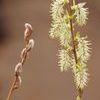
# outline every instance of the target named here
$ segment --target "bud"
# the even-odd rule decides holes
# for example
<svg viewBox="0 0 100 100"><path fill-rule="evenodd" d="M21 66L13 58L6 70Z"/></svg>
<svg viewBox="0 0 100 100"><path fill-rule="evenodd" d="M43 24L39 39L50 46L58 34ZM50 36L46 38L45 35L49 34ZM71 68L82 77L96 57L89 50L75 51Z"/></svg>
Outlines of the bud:
<svg viewBox="0 0 100 100"><path fill-rule="evenodd" d="M30 28L28 29L33 30L31 24L27 23L25 23L25 28Z"/></svg>
<svg viewBox="0 0 100 100"><path fill-rule="evenodd" d="M26 56L27 52L26 48L25 48L21 51L21 55L20 56L22 60L25 56Z"/></svg>
<svg viewBox="0 0 100 100"><path fill-rule="evenodd" d="M34 40L32 39L30 39L28 44L26 48L27 50L28 51L34 47Z"/></svg>
<svg viewBox="0 0 100 100"><path fill-rule="evenodd" d="M33 31L32 27L29 23L25 23L25 27L24 38L27 39L30 35L31 37L31 35Z"/></svg>
<svg viewBox="0 0 100 100"><path fill-rule="evenodd" d="M22 81L21 76L17 76L19 77L16 77L16 82L14 86L14 89L18 89L21 85Z"/></svg>
<svg viewBox="0 0 100 100"><path fill-rule="evenodd" d="M22 82L21 76L18 76L18 81L20 87Z"/></svg>
<svg viewBox="0 0 100 100"><path fill-rule="evenodd" d="M22 69L22 65L23 64L19 63L15 66L15 74L19 75L20 73L21 75Z"/></svg>

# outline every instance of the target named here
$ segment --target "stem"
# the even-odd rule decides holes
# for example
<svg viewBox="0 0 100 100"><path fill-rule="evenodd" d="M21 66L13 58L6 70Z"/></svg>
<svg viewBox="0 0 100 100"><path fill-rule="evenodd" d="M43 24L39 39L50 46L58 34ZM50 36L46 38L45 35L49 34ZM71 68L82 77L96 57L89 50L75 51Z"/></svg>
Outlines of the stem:
<svg viewBox="0 0 100 100"><path fill-rule="evenodd" d="M78 61L77 58L76 46L74 38L74 34L73 25L73 20L74 19L70 18L70 23L71 31L72 41L73 51L76 64L77 64ZM82 98L83 91L79 88L78 91L78 95L80 99L81 100ZM69 2L69 15L72 16L71 4ZM76 65L76 67L77 67L77 66Z"/></svg>
<svg viewBox="0 0 100 100"><path fill-rule="evenodd" d="M72 38L73 50L75 59L76 65L77 63L77 56L76 49L75 45L74 38L73 25L73 20L71 18L70 20L71 32Z"/></svg>
<svg viewBox="0 0 100 100"><path fill-rule="evenodd" d="M7 99L5 100L10 100L13 92L16 88L17 90L16 85L18 80L17 80L19 75L16 73L15 75L15 79L14 79L11 87L8 93ZM27 56L27 54L31 49L30 50L26 52L24 57L22 58L24 59L21 59L22 66L23 66L26 60ZM25 48L26 48L26 47L25 46Z"/></svg>
<svg viewBox="0 0 100 100"><path fill-rule="evenodd" d="M11 100L11 97L14 91L14 90L19 88L21 84L21 76L22 68L24 64L26 61L28 55L31 49L33 48L34 44L34 40L30 38L30 37L32 33L32 26L30 24L26 23L25 26L24 39L26 43L25 46L21 52L20 57L20 61L19 62L15 67L15 72L14 76L15 76L12 84L10 89L8 93L8 95L6 99L7 100Z"/></svg>
<svg viewBox="0 0 100 100"><path fill-rule="evenodd" d="M75 43L74 39L74 35L73 24L73 20L74 19L70 18L70 24L71 30L72 40L73 50L75 59L76 65L77 63L77 56ZM70 16L72 16L71 4L69 2L69 8Z"/></svg>
<svg viewBox="0 0 100 100"><path fill-rule="evenodd" d="M16 78L15 78L10 89L8 93L8 95L6 100L10 100L13 92L14 90L14 89L16 82Z"/></svg>
<svg viewBox="0 0 100 100"><path fill-rule="evenodd" d="M78 91L78 95L80 98L80 100L82 99L83 91L83 90L79 88Z"/></svg>

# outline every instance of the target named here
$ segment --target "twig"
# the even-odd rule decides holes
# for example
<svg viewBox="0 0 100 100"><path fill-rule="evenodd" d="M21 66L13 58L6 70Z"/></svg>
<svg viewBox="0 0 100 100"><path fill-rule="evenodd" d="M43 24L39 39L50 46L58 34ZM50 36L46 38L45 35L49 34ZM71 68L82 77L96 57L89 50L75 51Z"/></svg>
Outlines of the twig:
<svg viewBox="0 0 100 100"><path fill-rule="evenodd" d="M76 46L74 38L74 34L73 25L73 20L74 19L70 18L70 22L71 30L72 39L73 51L75 59L76 65L77 65L78 60L77 57ZM81 100L83 93L83 92L79 87L78 90L78 95L80 99ZM69 11L71 17L72 15L71 4L69 2ZM78 66L76 66L76 67L77 67Z"/></svg>
<svg viewBox="0 0 100 100"><path fill-rule="evenodd" d="M30 37L33 31L32 26L30 24L26 23L25 26L24 38L25 42L25 47L21 52L20 59L21 59L17 65L15 66L15 70L14 79L12 83L11 87L8 93L8 95L6 99L7 100L11 100L11 97L14 91L15 90L19 88L21 84L22 81L21 78L22 67L24 64L25 63L30 51L34 46L34 40L32 39L30 39Z"/></svg>

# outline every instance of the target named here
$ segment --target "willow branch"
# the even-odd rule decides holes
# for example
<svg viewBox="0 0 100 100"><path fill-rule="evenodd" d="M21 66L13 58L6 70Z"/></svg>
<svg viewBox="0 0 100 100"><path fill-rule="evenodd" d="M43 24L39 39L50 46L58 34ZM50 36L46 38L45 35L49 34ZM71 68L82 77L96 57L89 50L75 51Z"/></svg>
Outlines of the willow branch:
<svg viewBox="0 0 100 100"><path fill-rule="evenodd" d="M70 18L70 22L71 32L72 39L73 51L75 59L76 65L77 63L77 57L76 46L74 38L74 34L73 25L73 20L74 19ZM69 2L69 13L71 17L72 15L71 4Z"/></svg>
<svg viewBox="0 0 100 100"><path fill-rule="evenodd" d="M30 24L26 23L25 26L24 38L25 42L25 47L21 52L20 56L20 60L18 64L15 66L15 70L14 79L12 83L11 87L8 93L8 95L6 99L7 100L11 100L11 97L14 91L15 90L19 88L21 84L22 80L21 81L21 76L22 68L24 64L25 63L31 49L33 48L34 44L34 40L30 38L30 37L32 33L33 32L32 27Z"/></svg>
<svg viewBox="0 0 100 100"><path fill-rule="evenodd" d="M74 38L75 34L74 36L74 32L73 28L74 30L73 23L73 18L70 18L70 23L71 31L72 39L73 51L76 64L77 65L78 59L77 58L76 45ZM78 89L78 95L81 100L83 92L79 87ZM71 17L72 15L71 4L69 2L69 11ZM76 67L77 67L78 66L76 66Z"/></svg>

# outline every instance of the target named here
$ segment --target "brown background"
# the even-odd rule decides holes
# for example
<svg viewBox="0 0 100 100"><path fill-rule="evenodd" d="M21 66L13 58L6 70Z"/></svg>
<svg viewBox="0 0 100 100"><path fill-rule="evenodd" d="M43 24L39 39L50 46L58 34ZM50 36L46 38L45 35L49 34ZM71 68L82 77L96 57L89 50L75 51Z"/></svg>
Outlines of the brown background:
<svg viewBox="0 0 100 100"><path fill-rule="evenodd" d="M70 70L69 71L65 73L61 73L58 67L57 68L57 63L58 59L57 58L58 51L59 45L58 47L58 42L49 38L48 34L50 26L50 14L49 12L51 0L0 0L0 13L1 18L0 27L0 36L2 40L0 43L0 100L6 100L6 97L13 78L14 69L14 65L18 62L20 53L23 47L23 36L24 26L25 22L29 22L34 28L34 32L33 37L35 41L35 46L30 55L30 60L28 60L23 69L22 80L22 85L20 89L16 91L14 95L12 100L75 100L76 92L75 86L74 85L73 78L72 74ZM82 33L84 34L88 34L89 39L92 41L92 55L88 65L89 65L90 79L88 86L85 90L83 100L100 100L100 0L85 0L86 1L90 11L89 20L87 26L82 29L86 30Z"/></svg>

